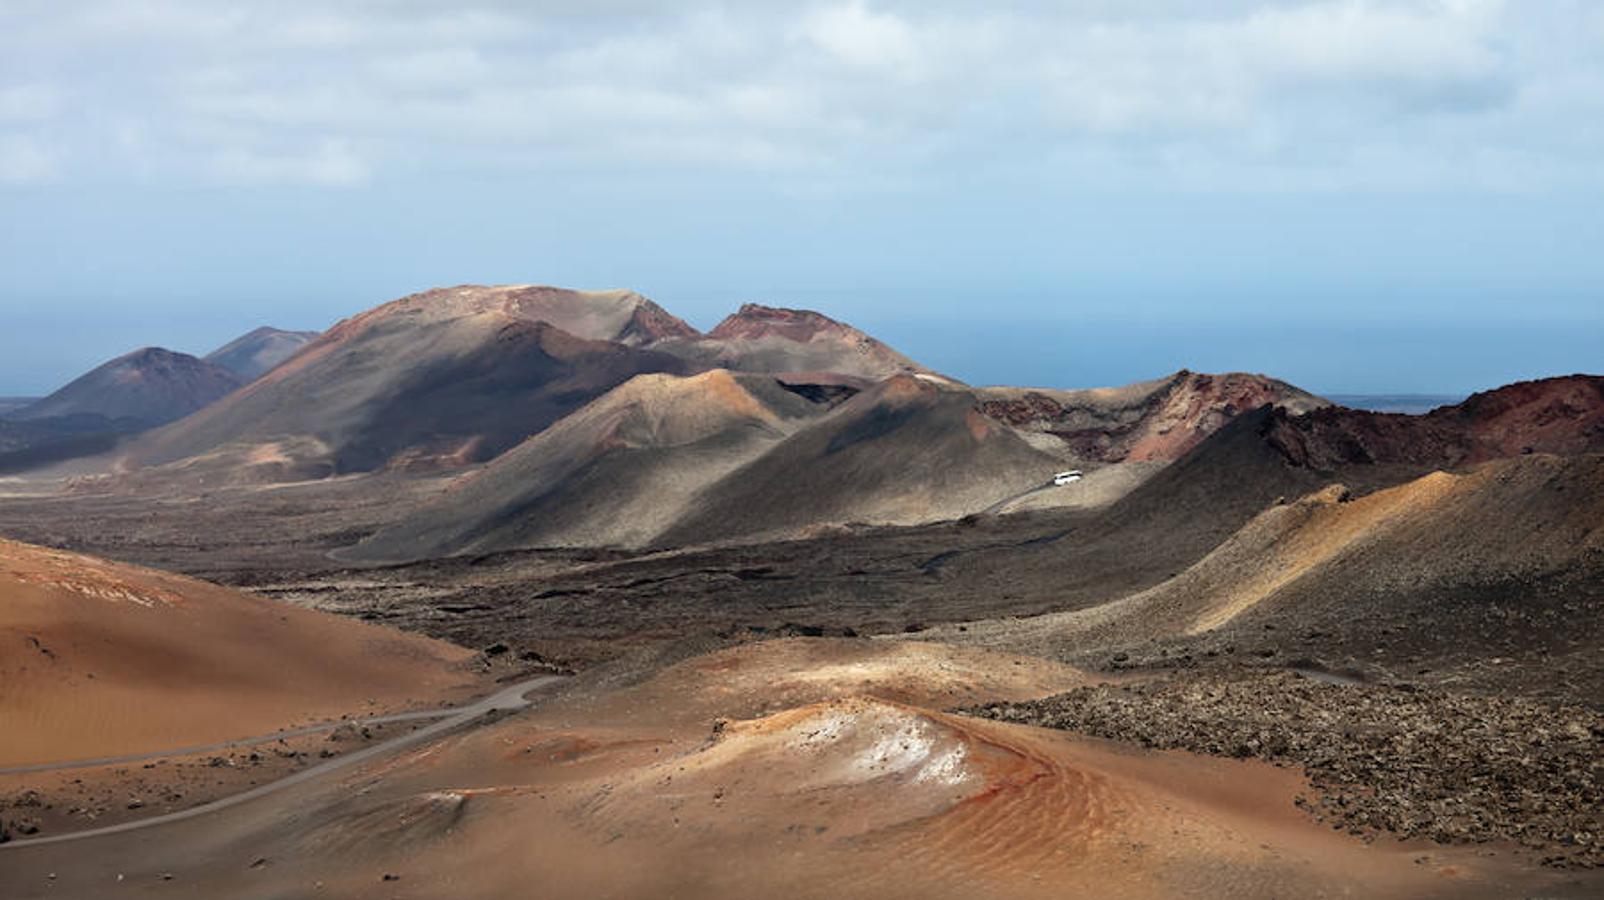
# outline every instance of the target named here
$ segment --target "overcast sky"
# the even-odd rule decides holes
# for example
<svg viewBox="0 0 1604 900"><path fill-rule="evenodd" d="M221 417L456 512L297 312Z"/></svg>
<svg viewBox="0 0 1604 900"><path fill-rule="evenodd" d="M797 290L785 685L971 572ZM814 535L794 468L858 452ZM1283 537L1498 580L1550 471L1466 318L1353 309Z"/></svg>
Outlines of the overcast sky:
<svg viewBox="0 0 1604 900"><path fill-rule="evenodd" d="M744 300L819 308L870 330L928 364L970 381L1071 386L1125 382L1181 368L1259 370L1326 392L1465 391L1526 377L1604 367L1604 5L1593 0L1095 0L1055 2L568 2L0 0L0 394L43 393L105 358L148 343L201 353L260 323L311 329L416 289L470 281L637 288L703 328Z"/></svg>

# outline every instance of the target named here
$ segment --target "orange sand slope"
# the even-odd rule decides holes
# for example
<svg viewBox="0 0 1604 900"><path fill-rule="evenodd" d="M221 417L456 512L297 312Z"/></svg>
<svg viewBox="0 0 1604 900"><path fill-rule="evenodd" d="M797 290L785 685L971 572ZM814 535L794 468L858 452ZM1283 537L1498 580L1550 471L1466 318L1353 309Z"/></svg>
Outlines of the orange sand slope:
<svg viewBox="0 0 1604 900"><path fill-rule="evenodd" d="M139 753L260 734L306 722L424 702L437 705L445 695L470 686L474 678L458 666L471 654L448 644L274 602L188 578L9 541L0 541L0 740L0 766Z"/></svg>
<svg viewBox="0 0 1604 900"><path fill-rule="evenodd" d="M1298 774L1259 763L1144 751L938 711L949 702L1020 697L1084 680L1075 670L1026 658L937 645L871 641L794 640L744 646L688 660L643 683L615 689L582 686L518 715L401 755L340 779L302 784L277 797L214 817L80 844L17 849L0 883L23 897L91 897L117 875L157 896L420 898L451 897L1211 897L1488 897L1550 886L1551 876L1465 852L1362 842L1311 821L1291 801L1304 784Z"/></svg>

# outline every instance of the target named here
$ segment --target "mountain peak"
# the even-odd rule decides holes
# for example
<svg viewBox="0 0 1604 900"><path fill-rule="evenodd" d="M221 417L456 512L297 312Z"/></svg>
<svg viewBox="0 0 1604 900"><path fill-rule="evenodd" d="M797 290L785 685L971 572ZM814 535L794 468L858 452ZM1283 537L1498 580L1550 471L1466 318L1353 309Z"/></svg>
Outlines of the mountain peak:
<svg viewBox="0 0 1604 900"><path fill-rule="evenodd" d="M288 331L269 326L260 326L204 356L206 361L220 365L246 381L251 381L272 369L318 337L320 333L311 331Z"/></svg>
<svg viewBox="0 0 1604 900"><path fill-rule="evenodd" d="M109 420L136 420L150 426L185 416L239 387L242 380L226 368L190 355L158 347L143 347L104 363L45 398L13 414L17 419L39 419L81 415L101 416Z"/></svg>
<svg viewBox="0 0 1604 900"><path fill-rule="evenodd" d="M858 330L818 312L810 310L774 307L753 303L744 303L737 312L725 319L708 334L717 339L747 338L752 339L772 336L800 342L810 341L822 333L868 337Z"/></svg>
<svg viewBox="0 0 1604 900"><path fill-rule="evenodd" d="M329 333L343 339L378 323L410 320L414 322L443 321L494 312L527 321L543 321L578 337L641 346L669 338L698 338L701 333L639 293L629 290L580 291L546 285L523 284L505 285L464 285L431 289L395 300L340 323Z"/></svg>

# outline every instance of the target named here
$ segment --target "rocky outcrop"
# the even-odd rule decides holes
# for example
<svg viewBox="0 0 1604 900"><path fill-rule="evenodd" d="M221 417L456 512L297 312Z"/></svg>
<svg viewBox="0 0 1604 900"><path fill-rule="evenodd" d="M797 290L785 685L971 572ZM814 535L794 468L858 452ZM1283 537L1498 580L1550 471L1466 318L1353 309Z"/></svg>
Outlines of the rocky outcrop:
<svg viewBox="0 0 1604 900"><path fill-rule="evenodd" d="M1168 378L1114 390L1064 391L1031 391L983 399L977 406L984 415L1017 429L1048 434L1062 442L1075 456L1088 462L1169 461L1180 457L1237 415L1268 405L1299 413L1326 405L1323 400L1276 379L1246 373L1205 374L1183 370Z"/></svg>
<svg viewBox="0 0 1604 900"><path fill-rule="evenodd" d="M1275 414L1265 427L1265 440L1293 464L1327 472L1351 464L1401 464L1450 467L1533 453L1575 454L1604 451L1604 376L1575 375L1518 383L1474 395L1461 404L1442 407L1420 416L1371 412L1338 407L1317 410L1306 415Z"/></svg>
<svg viewBox="0 0 1604 900"><path fill-rule="evenodd" d="M1244 674L1167 679L1133 686L1095 685L1032 703L993 704L975 712L999 720L1063 729L1152 748L1177 749L1228 757L1254 757L1302 766L1310 775L1316 795L1299 799L1303 807L1322 820L1357 835L1381 832L1451 844L1508 841L1533 849L1550 865L1593 867L1604 863L1604 772L1596 762L1604 748L1604 717L1596 711L1511 698L1400 690L1384 686L1327 683L1287 673Z"/></svg>

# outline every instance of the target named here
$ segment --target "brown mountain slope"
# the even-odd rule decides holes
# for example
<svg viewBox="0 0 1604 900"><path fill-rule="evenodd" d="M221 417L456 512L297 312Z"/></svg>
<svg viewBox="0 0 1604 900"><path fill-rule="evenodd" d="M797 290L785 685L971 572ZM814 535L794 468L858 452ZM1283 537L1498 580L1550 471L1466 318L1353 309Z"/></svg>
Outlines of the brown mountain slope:
<svg viewBox="0 0 1604 900"><path fill-rule="evenodd" d="M144 752L266 733L296 724L420 700L437 700L443 691L470 684L470 677L452 668L469 654L443 643L273 602L181 576L0 540L0 721L4 721L0 766Z"/></svg>
<svg viewBox="0 0 1604 900"><path fill-rule="evenodd" d="M769 448L830 407L786 388L771 377L715 370L687 378L656 374L638 376L521 444L403 521L341 554L347 559L398 560L534 546L648 544L681 516L698 491Z"/></svg>
<svg viewBox="0 0 1604 900"><path fill-rule="evenodd" d="M211 404L239 387L242 380L225 368L186 354L155 347L138 350L103 364L45 398L9 415L17 421L92 416L110 421L125 420L146 427L170 422Z"/></svg>
<svg viewBox="0 0 1604 900"><path fill-rule="evenodd" d="M704 336L672 336L655 347L711 367L760 372L828 372L878 380L898 374L927 373L928 369L857 329L813 311L777 308L747 303Z"/></svg>
<svg viewBox="0 0 1604 900"><path fill-rule="evenodd" d="M410 296L343 321L291 359L217 406L146 437L129 452L133 463L163 463L233 447L238 458L304 456L300 471L365 472L391 465L423 461L454 464L489 459L635 375L647 372L685 372L692 367L678 358L633 346L643 335L678 331L674 321L641 297L623 292L589 294L546 288L495 288L461 287Z"/></svg>
<svg viewBox="0 0 1604 900"><path fill-rule="evenodd" d="M1321 653L1389 664L1429 661L1450 654L1462 659L1539 651L1557 656L1597 644L1604 634L1604 458L1590 454L1568 458L1539 454L1489 462L1462 474L1438 472L1355 499L1345 487L1331 486L1262 512L1189 569L1153 588L1082 610L1008 622L973 623L958 637L1074 658L1105 658L1111 648L1134 648L1148 643L1251 647L1271 636L1306 637Z"/></svg>
<svg viewBox="0 0 1604 900"><path fill-rule="evenodd" d="M853 522L914 523L962 516L1044 483L1062 463L1062 458L1033 447L1010 428L978 413L971 392L903 374L864 391L754 461L733 472L703 494L690 514L662 537L663 544L682 544L793 532L822 524Z"/></svg>
<svg viewBox="0 0 1604 900"><path fill-rule="evenodd" d="M1576 452L1597 446L1597 415L1584 406L1553 403L1553 396L1590 395L1599 379L1579 377L1513 385L1480 394L1458 406L1443 408L1428 416L1381 414L1324 406L1301 415L1270 405L1237 416L1112 507L1099 523L1103 533L1119 540L1135 539L1137 534L1166 533L1181 545L1212 548L1277 499L1301 496L1339 480L1359 495L1403 483L1471 456L1468 452L1444 453L1443 446L1469 446L1468 434L1517 434L1540 429L1545 438L1539 450ZM1532 443L1525 435L1505 445L1502 455L1517 455ZM1478 444L1481 459L1501 455L1497 442L1488 439ZM1575 414L1556 415L1556 408L1578 410ZM1526 419L1541 425L1519 425Z"/></svg>
<svg viewBox="0 0 1604 900"><path fill-rule="evenodd" d="M905 524L955 518L982 511L1043 486L1059 468L1126 458L1134 447L1143 461L1162 463L1184 453L1217 427L1254 408L1238 404L1265 397L1302 408L1322 402L1295 388L1255 375L1208 376L1182 373L1174 377L1120 388L1054 392L944 385L914 376L901 376L857 397L753 464L734 473L706 494L704 510L664 537L664 542L686 542L743 536L737 522L763 533L787 533L816 524L854 522ZM1086 483L1045 502L1067 502L1091 489L1101 473L1093 471ZM1109 489L1113 495L1091 506L1104 505L1142 480L1134 478ZM1059 423L1073 439L1048 431L1045 422ZM1177 507L1169 495L1156 506L1167 514ZM1241 522L1232 518L1228 528L1213 537L1216 542ZM1263 454L1271 468L1282 469L1279 460ZM1265 502L1250 500L1249 516Z"/></svg>
<svg viewBox="0 0 1604 900"><path fill-rule="evenodd" d="M319 333L311 331L289 331L263 326L245 334L208 354L204 359L227 369L246 382L253 380L278 365L318 337Z"/></svg>
<svg viewBox="0 0 1604 900"><path fill-rule="evenodd" d="M1240 403L1265 398L1301 405L1319 402L1294 388L1256 376L1181 376L1117 389L1055 393L1056 421L1077 426L1080 444L1033 428L1041 422L985 414L1009 403L1038 403L1046 394L998 389L973 390L923 376L898 376L855 396L848 386L778 384L768 376L734 375L718 370L716 377L637 379L537 436L446 496L345 554L348 559L395 560L536 546L652 545L750 539L851 522L905 524L957 518L1020 496L1048 505L1100 506L1132 488L1176 451L1240 412ZM1066 465L1102 461L1081 455L1099 424L1111 440L1138 447L1143 460L1126 479L1117 465L1094 471L1071 491L1037 490ZM785 426L735 413L732 398L760 389L764 402L744 395L743 408L792 409ZM673 437L661 423L683 419L687 437ZM652 425L631 424L631 414L647 416Z"/></svg>

